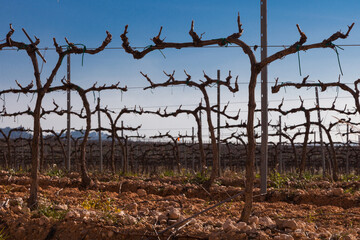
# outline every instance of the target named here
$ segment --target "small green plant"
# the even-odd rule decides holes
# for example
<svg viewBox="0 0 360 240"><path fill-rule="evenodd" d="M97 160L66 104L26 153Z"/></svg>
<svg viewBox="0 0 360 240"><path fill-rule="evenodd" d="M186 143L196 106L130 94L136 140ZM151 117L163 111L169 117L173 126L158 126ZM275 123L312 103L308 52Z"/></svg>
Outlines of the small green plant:
<svg viewBox="0 0 360 240"><path fill-rule="evenodd" d="M4 193L8 194L12 192L14 188L10 185L6 185L2 188L4 189Z"/></svg>
<svg viewBox="0 0 360 240"><path fill-rule="evenodd" d="M303 178L306 180L311 181L313 178L314 177L310 172L306 171L305 173L304 171Z"/></svg>
<svg viewBox="0 0 360 240"><path fill-rule="evenodd" d="M226 169L225 171L224 169L223 175L222 173L223 177L235 179L233 178L239 178L240 176L240 174L238 172L232 171L228 169Z"/></svg>
<svg viewBox="0 0 360 240"><path fill-rule="evenodd" d="M174 171L170 170L166 170L159 176L162 177L174 177L175 175Z"/></svg>
<svg viewBox="0 0 360 240"><path fill-rule="evenodd" d="M25 169L24 169L20 166L18 169L10 168L8 171L9 174L12 175L23 175L28 173L29 172Z"/></svg>
<svg viewBox="0 0 360 240"><path fill-rule="evenodd" d="M5 227L1 229L0 232L0 240L5 240L9 238L9 237L5 232Z"/></svg>
<svg viewBox="0 0 360 240"><path fill-rule="evenodd" d="M360 181L360 177L359 175L351 174L345 175L347 174L343 175L340 178L341 181L348 182L356 181Z"/></svg>
<svg viewBox="0 0 360 240"><path fill-rule="evenodd" d="M316 219L316 217L313 212L310 211L306 217L306 221L309 223L311 223L315 221Z"/></svg>
<svg viewBox="0 0 360 240"><path fill-rule="evenodd" d="M312 181L317 181L322 179L323 177L322 175L318 174L314 174L309 171L305 171L302 177L303 177L303 179L309 182Z"/></svg>
<svg viewBox="0 0 360 240"><path fill-rule="evenodd" d="M186 178L184 179L189 179L193 177L194 174L190 173L192 172L187 171L183 171L181 175L184 177Z"/></svg>
<svg viewBox="0 0 360 240"><path fill-rule="evenodd" d="M357 191L356 190L354 187L351 187L346 189L345 188L344 193L348 193L353 194Z"/></svg>
<svg viewBox="0 0 360 240"><path fill-rule="evenodd" d="M350 220L349 222L345 223L347 225L344 225L348 228L353 228L354 226L354 225L353 221Z"/></svg>
<svg viewBox="0 0 360 240"><path fill-rule="evenodd" d="M232 209L233 202L231 201L227 203L225 203L222 205L221 205L218 207L219 209L220 210L225 213L226 213L227 216L233 217L234 215L234 211Z"/></svg>
<svg viewBox="0 0 360 240"><path fill-rule="evenodd" d="M122 211L114 205L114 200L108 197L107 198L103 192L99 192L94 196L90 194L87 197L81 204L81 206L85 209L89 210L90 209L99 210L105 212L113 212L118 213Z"/></svg>
<svg viewBox="0 0 360 240"><path fill-rule="evenodd" d="M189 183L198 184L202 184L209 180L209 177L206 173L202 174L200 173L202 172L198 172L194 174L188 173L185 176L184 174L185 178L184 177L183 182L184 184ZM215 182L215 184L220 184L221 186L221 182L217 181L219 182Z"/></svg>
<svg viewBox="0 0 360 240"><path fill-rule="evenodd" d="M199 172L197 173L196 173L194 177L191 181L191 182L195 183L202 184L209 180L209 178L206 174L202 174Z"/></svg>
<svg viewBox="0 0 360 240"><path fill-rule="evenodd" d="M276 188L281 188L285 187L289 180L288 176L287 176L276 171L274 171L269 175L270 181L270 186Z"/></svg>
<svg viewBox="0 0 360 240"><path fill-rule="evenodd" d="M55 164L46 172L46 176L47 175L51 177L60 177L60 178L65 176L66 174L66 172L57 167L57 165Z"/></svg>
<svg viewBox="0 0 360 240"><path fill-rule="evenodd" d="M68 211L66 210L55 210L51 205L49 206L40 206L38 210L38 212L42 215L47 216L45 217L50 217L59 220L63 220L65 217Z"/></svg>
<svg viewBox="0 0 360 240"><path fill-rule="evenodd" d="M138 173L133 172L129 172L125 173L121 172L120 174L119 172L119 176L128 177L138 177L139 176Z"/></svg>
<svg viewBox="0 0 360 240"><path fill-rule="evenodd" d="M193 210L189 208L190 209L183 209L183 213L186 215L193 215L194 214Z"/></svg>
<svg viewBox="0 0 360 240"><path fill-rule="evenodd" d="M107 213L106 213L101 217L109 223L109 221L111 221L111 225L118 225L119 221L119 219L111 213L109 212Z"/></svg>

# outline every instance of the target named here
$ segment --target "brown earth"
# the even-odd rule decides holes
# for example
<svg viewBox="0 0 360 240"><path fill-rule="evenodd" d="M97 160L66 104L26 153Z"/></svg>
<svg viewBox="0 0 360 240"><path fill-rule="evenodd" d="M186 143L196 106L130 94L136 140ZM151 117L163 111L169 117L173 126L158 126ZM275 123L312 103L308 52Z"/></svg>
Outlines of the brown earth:
<svg viewBox="0 0 360 240"><path fill-rule="evenodd" d="M31 211L25 205L29 194L30 180L27 175L13 175L4 171L0 171L0 232L0 240L2 234L11 239L89 239L239 239L360 239L360 183L356 181L331 183L327 181L305 182L300 185L289 183L287 188L274 189L270 188L266 196L259 196L259 189L254 190L255 200L252 219L249 224L239 222L239 217L244 203L240 197L204 213L177 227L160 233L170 226L187 218L229 197L241 192L244 180L225 178L217 180L218 184L207 191L196 183L192 183L185 177L159 178L122 177L114 181L111 176L98 177L92 189L85 190L79 189L80 181L78 174L71 174L63 178L44 176L40 178L39 210Z"/></svg>

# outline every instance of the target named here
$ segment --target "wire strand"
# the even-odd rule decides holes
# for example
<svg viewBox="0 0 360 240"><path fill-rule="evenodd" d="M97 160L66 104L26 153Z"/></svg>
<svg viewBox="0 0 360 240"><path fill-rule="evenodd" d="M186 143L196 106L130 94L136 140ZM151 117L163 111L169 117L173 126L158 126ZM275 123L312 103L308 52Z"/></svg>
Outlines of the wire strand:
<svg viewBox="0 0 360 240"><path fill-rule="evenodd" d="M268 48L286 48L292 46L290 45L284 45L276 44L274 45L267 45ZM342 44L336 46L343 47L360 47L360 43L355 43L357 44ZM121 47L107 47L103 50L122 50L125 48ZM40 47L42 48L38 48L38 50L56 50L56 48L54 47ZM1 51L9 51L14 50L19 51L17 50L22 50L24 49L20 49L12 47L12 48L1 49L3 50ZM224 48L221 46L216 45L214 46L204 46L201 48ZM226 48L238 48L241 46L234 45L230 45ZM131 47L134 49L142 49L146 48L146 46L144 47L137 46L135 47ZM257 44L248 46L252 48L257 47L261 48L261 45L255 45ZM85 48L88 50L92 50L97 49L94 47ZM156 45L151 48L157 49ZM198 48L196 47L191 47L194 48Z"/></svg>

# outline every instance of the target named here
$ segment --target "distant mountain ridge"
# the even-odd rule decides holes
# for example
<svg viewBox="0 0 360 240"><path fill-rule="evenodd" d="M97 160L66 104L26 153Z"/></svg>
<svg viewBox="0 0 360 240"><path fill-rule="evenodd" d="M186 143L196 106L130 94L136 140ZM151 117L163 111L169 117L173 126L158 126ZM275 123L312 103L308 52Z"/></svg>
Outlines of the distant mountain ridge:
<svg viewBox="0 0 360 240"><path fill-rule="evenodd" d="M85 131L76 130L71 132L71 136L74 138L79 138L83 136ZM93 131L89 133L88 139L91 140L98 140L99 136L100 135L96 132ZM108 136L106 133L105 135L102 131L101 136L102 136L102 140L107 140ZM65 137L66 135L66 133L65 133L61 136Z"/></svg>
<svg viewBox="0 0 360 240"><path fill-rule="evenodd" d="M12 139L16 139L21 137L24 138L32 138L32 134L25 131L13 131L11 134L10 138ZM84 134L85 133L78 130L71 132L71 136L74 138L79 138L83 136ZM89 140L96 140L99 138L99 134L96 132L90 132L89 136ZM5 134L6 135L8 135L12 128L8 127L4 127L6 128L0 128ZM105 141L108 139L108 135L103 133L101 135L103 140ZM0 135L0 139L4 139L3 135L1 133ZM65 137L66 135L66 133L65 133L61 136ZM18 127L21 128L23 127Z"/></svg>
<svg viewBox="0 0 360 240"><path fill-rule="evenodd" d="M32 138L32 134L29 133L25 131L23 131L19 130L21 131L13 131L11 134L10 138L12 139L16 139L21 137L24 138ZM5 134L6 135L10 134L8 133L14 128L7 127L5 128L0 128ZM2 134L0 134L0 138L2 139L4 138ZM23 127L19 127L19 129L24 129Z"/></svg>

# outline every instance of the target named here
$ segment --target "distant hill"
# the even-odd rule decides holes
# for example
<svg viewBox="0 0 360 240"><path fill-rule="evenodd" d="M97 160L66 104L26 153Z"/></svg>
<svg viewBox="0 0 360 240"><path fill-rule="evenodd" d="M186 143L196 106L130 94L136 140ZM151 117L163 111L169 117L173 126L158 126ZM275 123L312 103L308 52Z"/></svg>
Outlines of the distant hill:
<svg viewBox="0 0 360 240"><path fill-rule="evenodd" d="M24 138L32 138L32 134L31 134L27 132L21 131L13 131L11 134L11 139L16 139L21 137ZM8 127L7 127L5 128L1 128L3 132L4 132L7 136L12 128ZM0 138L4 138L2 134L0 134ZM21 128L20 126L19 128Z"/></svg>
<svg viewBox="0 0 360 240"><path fill-rule="evenodd" d="M75 138L79 138L83 136L84 136L84 132L78 131L72 131L71 134L72 137ZM99 136L100 135L96 132L90 132L89 136L89 140L98 140ZM102 136L102 140L107 140L108 136L107 134L102 133L101 136ZM65 138L66 134L66 133L64 133L63 135Z"/></svg>
<svg viewBox="0 0 360 240"><path fill-rule="evenodd" d="M11 134L11 139L16 139L21 137L26 138L32 138L32 134L28 133L29 132L17 131L13 131ZM72 137L77 138L79 138L83 136L84 134L80 131L72 131L71 133ZM90 132L89 136L89 140L98 140L98 133L96 132ZM12 128L8 127L4 128L0 128L6 135L9 133ZM108 138L108 135L103 133L102 134L102 138L105 142ZM2 139L4 138L2 134L0 134L0 139ZM66 133L64 133L63 136L64 138L66 135Z"/></svg>

